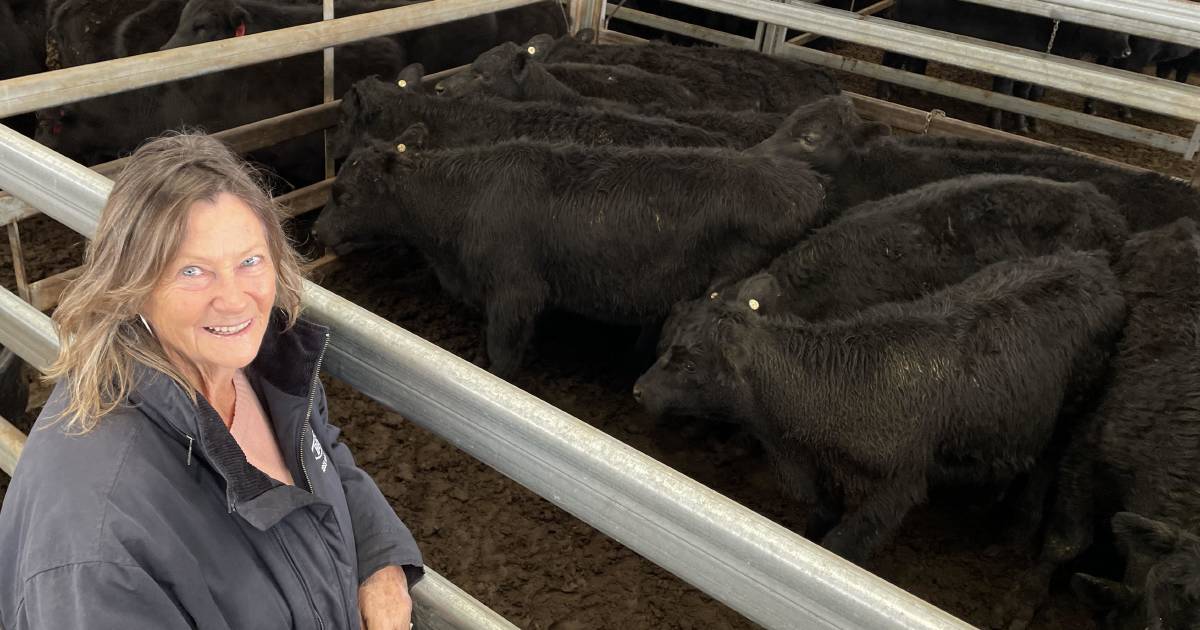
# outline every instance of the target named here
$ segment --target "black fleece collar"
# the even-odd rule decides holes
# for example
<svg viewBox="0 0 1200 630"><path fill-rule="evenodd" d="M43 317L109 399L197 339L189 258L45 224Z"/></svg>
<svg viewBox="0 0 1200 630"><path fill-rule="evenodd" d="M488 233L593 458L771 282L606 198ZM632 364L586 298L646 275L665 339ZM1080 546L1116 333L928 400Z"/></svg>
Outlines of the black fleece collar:
<svg viewBox="0 0 1200 630"><path fill-rule="evenodd" d="M279 484L250 464L216 411L201 394L195 406L180 387L165 374L140 365L135 374L135 383L128 399L134 407L177 437L187 448L188 465L197 465L192 459L204 459L226 480L227 498L231 512L236 506L246 504ZM247 369L248 378L266 380L285 395L303 398L309 395L317 366L317 362L327 342L328 328L305 320L299 320L290 328L285 329L286 321L280 311L274 311L259 353ZM309 497L308 493L296 488L287 488Z"/></svg>

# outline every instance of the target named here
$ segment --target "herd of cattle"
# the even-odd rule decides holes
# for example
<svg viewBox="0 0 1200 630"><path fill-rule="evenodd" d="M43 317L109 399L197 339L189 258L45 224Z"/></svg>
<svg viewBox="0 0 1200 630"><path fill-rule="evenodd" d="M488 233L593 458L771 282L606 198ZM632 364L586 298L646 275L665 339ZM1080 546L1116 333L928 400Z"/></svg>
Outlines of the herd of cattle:
<svg viewBox="0 0 1200 630"><path fill-rule="evenodd" d="M519 370L540 314L552 309L644 328L642 344L657 342L657 360L635 383L632 395L651 412L739 422L761 441L788 491L813 506L806 534L845 557L862 562L891 535L934 484L992 488L1028 535L1043 531L1041 568L1020 595L1047 591L1053 571L1088 550L1096 532L1115 528L1126 552L1125 575L1076 577L1077 588L1117 619L1161 619L1164 628L1192 627L1200 613L1200 491L1199 373L1196 366L1200 302L1200 195L1184 183L1054 150L1002 143L922 136L895 137L881 124L863 121L824 71L750 52L651 45L592 45L583 38L541 36L495 47L463 71L427 89L415 64L390 81L369 77L345 94L335 147L343 160L330 201L313 228L318 238L338 253L380 244L418 251L448 294L483 313L489 369L504 376Z"/></svg>
<svg viewBox="0 0 1200 630"><path fill-rule="evenodd" d="M788 493L812 506L805 535L860 563L888 539L935 485L987 488L1014 518L1017 533L1041 540L1040 564L1013 601L1037 602L1056 571L1115 538L1124 566L1107 576L1076 574L1072 585L1113 627L1198 628L1200 617L1200 194L1180 181L1031 145L892 134L885 125L862 120L829 73L803 64L739 50L667 45L599 45L568 35L559 5L548 3L347 47L339 51L341 117L332 148L341 165L331 199L313 227L318 239L339 254L379 244L419 252L448 294L483 313L488 367L501 376L519 371L540 314L555 309L644 330L638 346L657 356L631 393L650 412L740 423L761 442ZM250 0L0 0L0 46L0 53L19 59L41 14L45 45L35 71L231 37L318 20L313 4ZM229 127L315 104L319 61L310 55L38 113L37 139L75 158L96 163L128 151L145 137L187 122ZM1118 61L1138 54L1140 43L1125 36L1064 29L1061 46ZM295 179L315 178L313 160L258 156ZM403 4L394 0L338 0L341 15ZM428 87L423 72L469 62L470 68ZM912 7L937 3L900 0L898 18L916 20ZM312 157L318 149L308 145L286 155Z"/></svg>

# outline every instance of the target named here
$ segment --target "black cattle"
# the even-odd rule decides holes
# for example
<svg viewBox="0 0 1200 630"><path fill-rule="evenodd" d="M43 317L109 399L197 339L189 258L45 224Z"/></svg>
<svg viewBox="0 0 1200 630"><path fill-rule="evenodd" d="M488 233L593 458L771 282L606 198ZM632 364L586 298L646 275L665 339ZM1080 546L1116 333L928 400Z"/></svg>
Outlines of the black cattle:
<svg viewBox="0 0 1200 630"><path fill-rule="evenodd" d="M612 19L611 26L621 32L626 32L649 39L663 37L672 42L688 45L701 42L689 37L642 26L634 23L626 23L622 21L622 13L624 9L633 9L715 30L754 39L758 22L720 12L687 6L674 1L652 0L623 0L616 3L616 8L606 14Z"/></svg>
<svg viewBox="0 0 1200 630"><path fill-rule="evenodd" d="M1128 235L1125 221L1109 198L1099 193L1091 183L1064 183L1026 176L976 175L933 183L895 196L857 206L777 258L764 270L723 293L740 305L763 314L788 313L811 320L848 317L872 304L912 299L963 280L990 264L1008 259L1052 254L1062 249L1119 251Z"/></svg>
<svg viewBox="0 0 1200 630"><path fill-rule="evenodd" d="M702 128L734 138L735 144L740 147L749 147L762 143L773 135L785 125L786 116L782 114L747 110L733 111L714 109L702 110L675 110L666 112L662 115L678 122Z"/></svg>
<svg viewBox="0 0 1200 630"><path fill-rule="evenodd" d="M89 64L119 57L115 36L122 22L133 15L149 8L145 0L61 0L47 7L47 29L44 46L48 69L57 69ZM159 36L154 33L169 33L174 27L175 19L168 17L174 6L182 7L182 2L168 3L165 7L168 14L162 22L157 24L157 30L143 31L148 37L155 38Z"/></svg>
<svg viewBox="0 0 1200 630"><path fill-rule="evenodd" d="M516 102L495 98L451 99L428 95L419 89L421 74L419 67L409 67L400 75L405 87L371 78L359 82L343 96L338 129L332 145L335 157L345 157L366 138L387 139L396 137L414 124L422 123L432 132L424 148L447 148L489 144L521 138L532 140L567 142L590 145L734 147L736 142L728 136L668 119L583 107L572 107L546 102Z"/></svg>
<svg viewBox="0 0 1200 630"><path fill-rule="evenodd" d="M897 0L892 17L898 21L1042 52L1053 44L1049 51L1056 55L1078 59L1086 56L1116 58L1126 57L1131 53L1128 35L1068 22L1055 23L1051 18L975 4L961 0ZM924 74L925 61L886 51L882 63L888 67L905 68ZM1003 94L1029 96L1030 85L997 76L992 89ZM994 128L1002 128L1003 111L997 109L992 111L989 122ZM1015 128L1019 131L1028 131L1028 123L1024 115L1016 115ZM886 97L889 87L881 83L881 96Z"/></svg>
<svg viewBox="0 0 1200 630"><path fill-rule="evenodd" d="M846 558L860 562L892 534L911 508L923 502L932 483L1002 484L1033 468L1047 447L1064 406L1101 374L1112 337L1119 331L1125 305L1105 259L1097 254L1073 253L996 263L955 286L913 301L879 304L844 319L812 322L791 315L762 317L715 299L681 306L670 328L663 330L665 353L635 384L634 394L651 413L724 418L744 425L762 442L786 489L804 501L816 501L806 534Z"/></svg>
<svg viewBox="0 0 1200 630"><path fill-rule="evenodd" d="M44 15L45 9L42 2L28 2L16 3L9 0L0 0L0 81L45 71L45 41L46 25ZM0 119L0 123L10 127L23 134L33 136L37 125L35 117L31 114Z"/></svg>
<svg viewBox="0 0 1200 630"><path fill-rule="evenodd" d="M486 14L393 36L403 47L408 59L422 63L425 67L438 70L470 63L475 57L508 38L518 39L528 37L545 29L560 34L563 30L562 19L554 13L554 4L549 2L491 14ZM319 5L283 5L269 0L189 0L183 9L176 31L163 48L173 48L320 21L323 13ZM340 0L335 8L336 15L343 17L417 3L405 0Z"/></svg>
<svg viewBox="0 0 1200 630"><path fill-rule="evenodd" d="M11 422L20 422L23 418L28 400L28 383L23 372L24 362L13 352L6 348L0 347L0 416Z"/></svg>
<svg viewBox="0 0 1200 630"><path fill-rule="evenodd" d="M789 144L794 157L807 160L817 169L831 176L831 204L841 209L902 192L931 182L980 173L1024 174L1060 181L1088 181L1114 200L1124 214L1132 232L1159 227L1182 217L1200 218L1200 193L1185 183L1153 172L1133 170L1052 149L1028 149L1023 146L1010 151L970 150L939 150L924 146L909 146L909 139L882 137L887 129L877 123L864 123L856 114L852 103L845 97L828 97L797 111L790 123L784 127L793 136L803 141Z"/></svg>
<svg viewBox="0 0 1200 630"><path fill-rule="evenodd" d="M536 62L526 49L510 42L496 47L479 56L468 69L439 82L434 89L439 95L458 97L474 94L485 94L517 101L552 101L570 105L588 105L606 108L619 108L634 112L643 110L656 113L678 109L695 109L701 106L701 99L688 88L682 80L641 70L632 66L607 66L575 63L547 64Z"/></svg>
<svg viewBox="0 0 1200 630"><path fill-rule="evenodd" d="M734 110L753 109L777 112L789 112L799 105L839 91L836 82L827 71L796 62L778 59L752 51L739 51L721 56L699 49L652 43L641 45L609 45L588 43L592 31L584 30L576 37L565 36L556 39L549 35L539 35L526 42L526 51L540 61L548 63L575 62L594 64L628 64L659 74L680 78L711 107Z"/></svg>
<svg viewBox="0 0 1200 630"><path fill-rule="evenodd" d="M1193 60L1198 53L1197 49L1180 44L1166 42L1138 36L1129 36L1131 53L1128 57L1113 59L1101 59L1100 62L1119 69L1141 72L1149 65L1154 65L1158 78L1169 78L1174 71L1177 81L1186 83L1193 65ZM1090 114L1096 113L1096 100L1089 97L1084 100L1083 111ZM1132 111L1126 105L1117 105L1118 117L1132 119Z"/></svg>
<svg viewBox="0 0 1200 630"><path fill-rule="evenodd" d="M1095 413L1076 431L1061 465L1058 490L1042 552L1041 586L1044 592L1051 571L1090 547L1097 524L1103 525L1117 511L1128 511L1200 535L1200 427L1200 363L1197 359L1200 337L1200 229L1192 219L1183 220L1131 237L1115 268L1128 303L1128 318L1112 364L1110 381ZM1200 565L1194 563L1185 571L1172 564L1169 544L1154 549L1128 550L1125 572L1119 577L1132 600L1122 602L1114 617L1132 617L1129 627L1192 628L1200 615ZM1132 604L1145 603L1150 610Z"/></svg>
<svg viewBox="0 0 1200 630"><path fill-rule="evenodd" d="M179 126L201 126L214 132L319 104L321 97L321 56L310 54L73 104L40 112L41 123L36 140L88 165L114 159L138 146L144 139ZM336 89L339 94L359 78L373 74L395 75L401 69L398 45L386 39L375 39L339 49ZM255 154L256 158L267 163L294 184L320 178L320 135L313 135L289 145L279 145Z"/></svg>
<svg viewBox="0 0 1200 630"><path fill-rule="evenodd" d="M826 221L821 178L796 162L761 154L748 155L723 149L599 147L522 142L413 153L413 140L425 132L417 126L396 144L374 142L353 153L337 176L332 202L324 209L314 229L320 240L340 251L361 241L402 240L425 255L447 292L486 311L486 345L493 372L510 375L519 365L537 318L545 309L563 310L614 323L657 325L676 301L697 295L717 279L740 277L762 266L811 228Z"/></svg>
<svg viewBox="0 0 1200 630"><path fill-rule="evenodd" d="M127 153L148 137L182 126L198 126L214 131L225 129L319 104L321 55L310 54L110 96L38 112L42 123L36 137L42 143L86 164L101 163ZM109 12L81 4L84 0L68 0L61 6L57 24L63 60L113 57L118 52L146 52L130 43L135 34L144 41L165 41L175 27L182 4L168 0L138 7L122 17L116 13L131 8L121 3ZM395 75L403 66L403 49L395 42L383 37L338 48L337 91L345 91L354 80L372 74ZM299 185L321 178L319 133L253 153L252 159L267 163L286 180ZM82 15L71 12L73 6L83 10ZM170 23L161 20L175 12ZM101 25L89 30L88 24Z"/></svg>
<svg viewBox="0 0 1200 630"><path fill-rule="evenodd" d="M1200 627L1200 536L1163 522L1149 519L1133 513L1121 512L1112 518L1112 529L1118 543L1124 550L1127 558L1153 558L1153 568L1145 574L1145 579L1132 585L1086 574L1076 574L1072 580L1072 588L1081 599L1097 611L1100 628L1107 630L1189 630Z"/></svg>

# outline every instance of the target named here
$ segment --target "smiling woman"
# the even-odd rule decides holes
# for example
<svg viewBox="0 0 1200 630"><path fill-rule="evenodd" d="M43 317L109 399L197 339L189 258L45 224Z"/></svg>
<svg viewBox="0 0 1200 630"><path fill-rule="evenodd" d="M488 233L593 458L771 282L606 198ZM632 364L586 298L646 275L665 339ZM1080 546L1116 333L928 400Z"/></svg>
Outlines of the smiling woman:
<svg viewBox="0 0 1200 630"><path fill-rule="evenodd" d="M63 346L49 376L58 382L29 439L0 512L0 628L240 628L245 627L408 628L411 605L407 587L422 575L421 558L412 536L370 478L358 467L330 424L318 371L330 336L327 329L300 319L300 267L280 224L280 212L250 168L215 138L185 132L156 139L139 148L115 183L79 278L70 286L54 316Z"/></svg>

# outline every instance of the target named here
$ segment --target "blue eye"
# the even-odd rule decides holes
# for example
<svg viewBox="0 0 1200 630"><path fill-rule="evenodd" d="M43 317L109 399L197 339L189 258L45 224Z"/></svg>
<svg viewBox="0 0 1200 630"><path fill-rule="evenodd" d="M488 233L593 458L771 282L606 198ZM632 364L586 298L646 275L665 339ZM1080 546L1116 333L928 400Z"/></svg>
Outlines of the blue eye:
<svg viewBox="0 0 1200 630"><path fill-rule="evenodd" d="M247 267L258 265L261 262L263 257L260 255L255 255L248 258L242 261L242 266Z"/></svg>
<svg viewBox="0 0 1200 630"><path fill-rule="evenodd" d="M202 273L202 270L196 266L188 266L184 268L180 272L184 277L193 278L199 277Z"/></svg>

